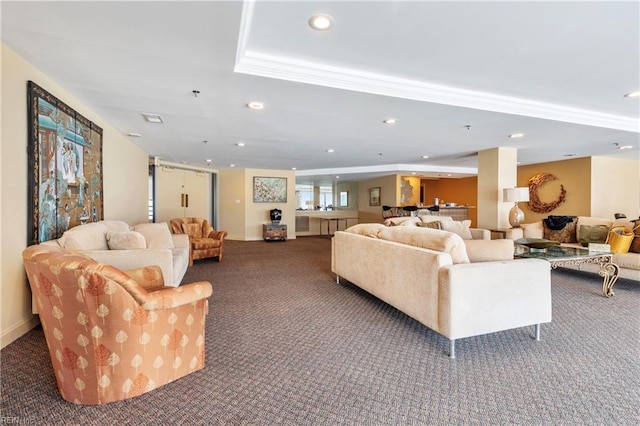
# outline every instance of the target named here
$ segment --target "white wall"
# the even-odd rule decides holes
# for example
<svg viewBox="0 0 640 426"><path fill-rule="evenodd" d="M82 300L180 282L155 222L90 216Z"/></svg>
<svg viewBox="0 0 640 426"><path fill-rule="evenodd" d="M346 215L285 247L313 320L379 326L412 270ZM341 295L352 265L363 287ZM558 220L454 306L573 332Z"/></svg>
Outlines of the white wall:
<svg viewBox="0 0 640 426"><path fill-rule="evenodd" d="M32 80L83 115L103 128L103 179L105 219L121 219L131 223L147 221L148 174L147 155L129 141L127 137L104 121L61 87L9 48L0 44L2 62L1 71L1 91L0 176L0 242L0 308L0 347L4 347L25 333L39 322L31 312L31 294L24 271L21 254L27 244L28 202L27 180L28 176L27 141L27 81Z"/></svg>
<svg viewBox="0 0 640 426"><path fill-rule="evenodd" d="M591 216L613 219L615 213L623 213L631 219L640 217L640 184L639 180L640 170L640 161L634 160L610 157L591 157Z"/></svg>

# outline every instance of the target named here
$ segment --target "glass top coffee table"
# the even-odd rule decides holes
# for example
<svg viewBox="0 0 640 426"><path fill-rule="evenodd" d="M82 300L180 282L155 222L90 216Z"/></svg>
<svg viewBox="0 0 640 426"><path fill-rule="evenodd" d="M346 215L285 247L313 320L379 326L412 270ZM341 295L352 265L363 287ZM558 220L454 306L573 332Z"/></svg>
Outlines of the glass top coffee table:
<svg viewBox="0 0 640 426"><path fill-rule="evenodd" d="M547 260L553 269L563 266L575 266L579 267L584 264L598 264L600 267L598 274L603 277L603 293L605 297L610 297L614 295L613 288L618 278L619 266L612 262L613 253L609 252L595 251L590 251L586 248L582 248L567 246L548 244L546 248L534 248L536 247L545 246L544 240L539 240L531 242L531 239L521 239L515 241L515 257L524 258L537 258Z"/></svg>

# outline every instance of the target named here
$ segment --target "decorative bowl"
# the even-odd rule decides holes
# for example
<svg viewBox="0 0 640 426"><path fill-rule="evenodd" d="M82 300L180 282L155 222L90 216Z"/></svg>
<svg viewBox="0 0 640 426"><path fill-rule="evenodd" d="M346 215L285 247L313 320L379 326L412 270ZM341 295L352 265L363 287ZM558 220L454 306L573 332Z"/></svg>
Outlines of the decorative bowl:
<svg viewBox="0 0 640 426"><path fill-rule="evenodd" d="M553 241L544 239L536 238L522 238L515 241L516 244L522 245L530 248L539 249L544 249L555 246L560 245L559 241Z"/></svg>

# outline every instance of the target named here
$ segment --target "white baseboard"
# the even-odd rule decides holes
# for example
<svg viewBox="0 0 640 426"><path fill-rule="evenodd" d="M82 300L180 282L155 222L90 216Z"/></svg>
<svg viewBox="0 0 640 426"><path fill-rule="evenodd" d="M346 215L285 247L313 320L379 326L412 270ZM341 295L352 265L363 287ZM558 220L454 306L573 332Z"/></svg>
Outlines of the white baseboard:
<svg viewBox="0 0 640 426"><path fill-rule="evenodd" d="M0 349L5 347L19 338L35 327L40 323L38 315L33 315L30 317L25 319L7 330L3 330L0 336Z"/></svg>

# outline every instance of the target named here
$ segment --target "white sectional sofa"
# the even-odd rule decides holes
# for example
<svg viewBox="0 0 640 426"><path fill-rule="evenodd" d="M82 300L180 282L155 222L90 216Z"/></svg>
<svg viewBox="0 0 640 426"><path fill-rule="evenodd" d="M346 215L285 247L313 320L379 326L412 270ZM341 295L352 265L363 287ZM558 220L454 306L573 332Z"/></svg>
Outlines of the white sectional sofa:
<svg viewBox="0 0 640 426"><path fill-rule="evenodd" d="M166 223L144 223L132 226L123 221L113 220L104 220L74 227L67 231L58 239L41 243L79 251L100 262L109 264L124 271L147 266L157 265L162 269L165 285L175 287L179 286L186 272L189 261L189 240L187 234L171 234Z"/></svg>
<svg viewBox="0 0 640 426"><path fill-rule="evenodd" d="M460 236L451 232L415 226L400 226L388 227L382 224L359 224L345 230L336 232L332 240L332 268L338 282L342 278L360 287L449 339L451 358L455 358L455 341L458 339L532 325L536 326L536 339L540 338L540 324L550 322L552 318L550 271L548 263L538 259L513 259L513 242L509 240L475 240L463 241Z"/></svg>
<svg viewBox="0 0 640 426"><path fill-rule="evenodd" d="M640 281L640 253L632 252L614 254L612 260L619 268L619 277L633 280ZM582 225L591 227L599 225L603 225L607 227L620 226L624 226L630 229L634 229L634 223L626 219L608 220L610 219L582 216L578 216L575 226L575 241L580 241L580 231ZM506 231L506 238L510 239L514 241L521 238L544 238L544 226L542 221L527 224L523 224L520 228L513 228ZM597 273L600 269L599 265L595 264L585 264L580 266L580 269ZM577 243L562 243L562 245L581 247L583 245ZM576 268L578 267L565 266L571 268Z"/></svg>

